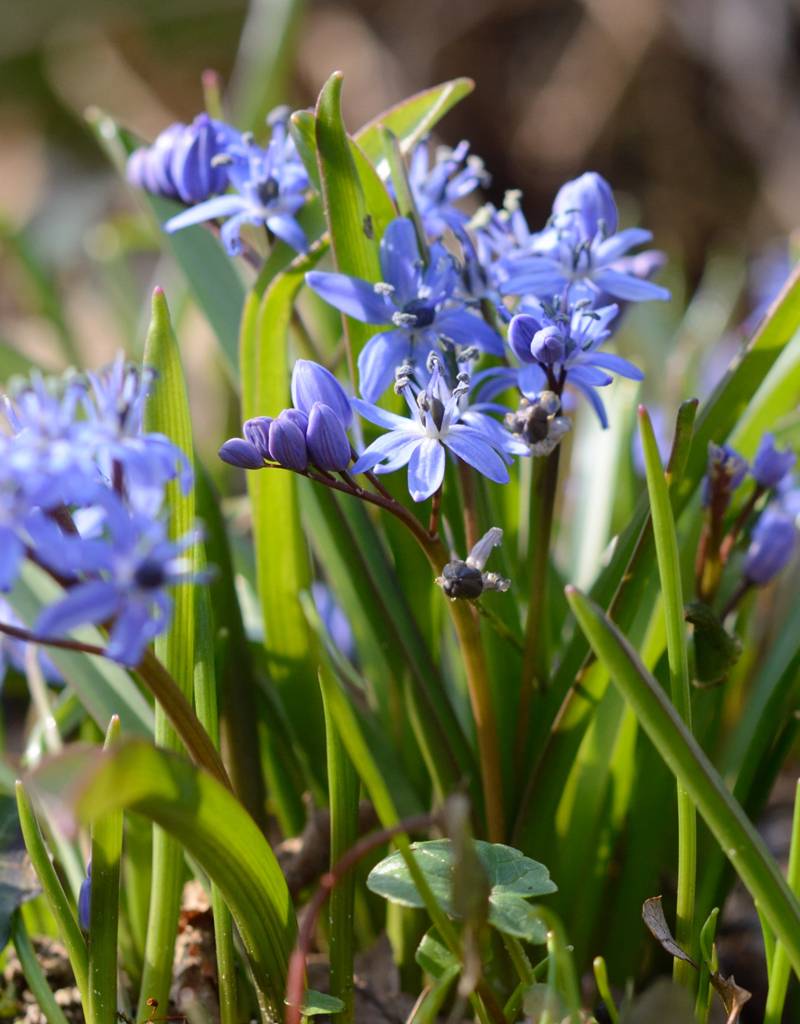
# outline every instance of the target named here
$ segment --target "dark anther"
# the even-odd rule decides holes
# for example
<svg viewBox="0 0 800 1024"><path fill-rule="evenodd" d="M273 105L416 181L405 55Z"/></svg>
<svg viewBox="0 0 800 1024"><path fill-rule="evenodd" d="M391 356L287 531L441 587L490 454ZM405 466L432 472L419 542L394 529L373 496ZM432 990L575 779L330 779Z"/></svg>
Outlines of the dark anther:
<svg viewBox="0 0 800 1024"><path fill-rule="evenodd" d="M446 564L442 571L442 588L447 596L451 598L460 598L473 599L478 597L482 594L484 587L482 573L478 568L471 566L460 560L455 560Z"/></svg>

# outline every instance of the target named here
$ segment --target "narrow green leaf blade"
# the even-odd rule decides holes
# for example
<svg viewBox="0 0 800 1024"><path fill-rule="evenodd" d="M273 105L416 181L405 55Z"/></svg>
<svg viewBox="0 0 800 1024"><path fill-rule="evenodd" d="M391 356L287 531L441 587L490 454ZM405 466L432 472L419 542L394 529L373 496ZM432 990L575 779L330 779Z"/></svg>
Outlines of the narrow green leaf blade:
<svg viewBox="0 0 800 1024"><path fill-rule="evenodd" d="M218 886L237 923L258 988L278 1019L282 1013L288 958L296 938L296 923L290 897L282 872L265 837L235 797L215 779L182 758L139 741L124 741L113 751L105 752L76 746L45 762L30 777L30 783L38 797L58 806L63 814L74 813L80 821L89 823L114 810L130 810L150 818L177 839Z"/></svg>
<svg viewBox="0 0 800 1024"><path fill-rule="evenodd" d="M795 972L800 970L800 907L760 836L730 793L714 767L687 729L656 680L649 674L626 639L598 606L574 588L568 588L567 597L578 621L593 649L632 708L645 731L676 778L685 788L711 831L778 937L784 942Z"/></svg>

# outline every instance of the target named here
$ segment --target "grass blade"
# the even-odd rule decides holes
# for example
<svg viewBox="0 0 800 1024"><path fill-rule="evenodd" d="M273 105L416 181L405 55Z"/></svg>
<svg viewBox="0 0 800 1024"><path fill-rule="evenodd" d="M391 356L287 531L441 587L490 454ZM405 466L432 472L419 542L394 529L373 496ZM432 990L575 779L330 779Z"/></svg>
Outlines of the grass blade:
<svg viewBox="0 0 800 1024"><path fill-rule="evenodd" d="M647 671L626 639L595 603L574 588L568 588L567 597L573 611L596 655L604 664L613 680L635 712L641 725L677 780L683 785L714 836L762 911L771 928L785 945L790 962L796 971L800 971L800 907L759 835L681 719L658 683Z"/></svg>
<svg viewBox="0 0 800 1024"><path fill-rule="evenodd" d="M30 990L49 1024L68 1024L67 1019L57 1002L42 968L27 931L21 913L17 910L12 923L12 940L26 981Z"/></svg>
<svg viewBox="0 0 800 1024"><path fill-rule="evenodd" d="M645 408L639 407L639 426L644 457L654 539L666 625L666 638L672 703L690 734L692 727L690 684L679 549L671 505L669 490L651 421ZM693 919L695 903L697 842L695 810L691 798L679 779L677 785L678 825L678 879L675 935L678 943L693 958L696 953ZM694 971L688 963L676 957L673 963L675 981L690 988L694 986Z"/></svg>

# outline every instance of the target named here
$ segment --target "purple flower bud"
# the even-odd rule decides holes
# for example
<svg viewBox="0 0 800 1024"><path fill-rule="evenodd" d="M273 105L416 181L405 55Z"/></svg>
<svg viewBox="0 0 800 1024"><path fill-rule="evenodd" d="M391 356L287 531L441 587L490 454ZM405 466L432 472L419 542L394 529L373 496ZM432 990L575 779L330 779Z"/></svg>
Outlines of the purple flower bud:
<svg viewBox="0 0 800 1024"><path fill-rule="evenodd" d="M222 164L214 164L214 158L224 151L226 139L225 132L227 127L215 121L207 114L200 114L191 125L184 129L171 150L170 173L176 190L181 200L188 204L197 204L226 189L228 182L227 168Z"/></svg>
<svg viewBox="0 0 800 1024"><path fill-rule="evenodd" d="M269 450L271 458L286 468L303 472L308 466L308 454L304 430L290 414L296 410L284 410L269 426Z"/></svg>
<svg viewBox="0 0 800 1024"><path fill-rule="evenodd" d="M308 426L308 416L305 412L298 409L290 408L283 411L281 415L285 417L297 425L304 434L307 432Z"/></svg>
<svg viewBox="0 0 800 1024"><path fill-rule="evenodd" d="M162 131L151 146L138 149L132 153L128 161L126 172L127 179L133 185L153 194L169 198L178 198L178 192L171 171L172 156L176 145L188 128L180 123L175 123Z"/></svg>
<svg viewBox="0 0 800 1024"><path fill-rule="evenodd" d="M564 184L555 197L552 214L563 221L575 223L580 227L580 232L583 238L592 239L600 232L606 236L614 234L617 230L618 214L612 191L606 180L596 172L588 172Z"/></svg>
<svg viewBox="0 0 800 1024"><path fill-rule="evenodd" d="M764 436L757 451L752 464L751 473L759 487L767 490L778 486L793 467L796 459L795 453L789 450L779 451L774 444L774 437L771 433Z"/></svg>
<svg viewBox="0 0 800 1024"><path fill-rule="evenodd" d="M710 441L708 448L708 464L707 473L702 482L701 496L703 505L708 506L716 501L719 507L718 511L724 512L729 505L732 492L741 484L747 472L748 462L729 445L718 445Z"/></svg>
<svg viewBox="0 0 800 1024"><path fill-rule="evenodd" d="M296 361L292 374L291 387L292 400L295 408L309 414L314 403L323 403L335 412L345 429L351 425L353 413L350 402L345 391L334 375L324 367L309 360L300 359Z"/></svg>
<svg viewBox="0 0 800 1024"><path fill-rule="evenodd" d="M565 338L562 331L557 327L553 325L537 331L534 335L531 343L530 350L534 358L539 362L548 366L563 362L566 352Z"/></svg>
<svg viewBox="0 0 800 1024"><path fill-rule="evenodd" d="M237 468L250 469L259 469L264 467L264 457L255 445L248 440L240 438L233 438L226 441L219 450L218 454L221 460Z"/></svg>
<svg viewBox="0 0 800 1024"><path fill-rule="evenodd" d="M793 553L796 541L797 531L794 518L774 506L768 506L757 521L752 533L750 545L745 556L744 575L752 584L766 585L787 565Z"/></svg>
<svg viewBox="0 0 800 1024"><path fill-rule="evenodd" d="M311 461L320 469L338 471L346 469L351 459L351 447L344 427L337 413L330 406L316 401L310 410L306 440Z"/></svg>
<svg viewBox="0 0 800 1024"><path fill-rule="evenodd" d="M92 864L90 859L87 865L86 875L80 886L78 901L78 916L80 927L85 931L89 931L90 919L92 875Z"/></svg>
<svg viewBox="0 0 800 1024"><path fill-rule="evenodd" d="M509 324L508 337L509 344L515 354L521 361L529 364L533 362L532 347L533 338L540 328L540 324L537 319L529 314L522 313L513 317Z"/></svg>
<svg viewBox="0 0 800 1024"><path fill-rule="evenodd" d="M246 421L243 426L243 433L246 440L257 449L264 459L269 459L269 429L270 425L273 421L273 417L255 417Z"/></svg>

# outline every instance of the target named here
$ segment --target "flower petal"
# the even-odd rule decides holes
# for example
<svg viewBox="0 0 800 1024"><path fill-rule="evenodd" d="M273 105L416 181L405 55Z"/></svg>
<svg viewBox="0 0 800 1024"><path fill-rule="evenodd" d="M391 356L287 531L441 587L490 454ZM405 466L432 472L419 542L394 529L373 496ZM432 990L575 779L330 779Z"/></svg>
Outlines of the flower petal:
<svg viewBox="0 0 800 1024"><path fill-rule="evenodd" d="M164 228L169 234L184 228L218 218L227 218L245 211L249 205L244 197L234 194L218 196L189 208L171 218L164 224Z"/></svg>
<svg viewBox="0 0 800 1024"><path fill-rule="evenodd" d="M416 503L427 499L440 487L444 477L445 465L445 449L438 440L431 438L425 438L414 450L409 462L408 471L408 483L410 495Z"/></svg>
<svg viewBox="0 0 800 1024"><path fill-rule="evenodd" d="M384 296L375 291L372 283L344 274L315 271L311 271L305 275L306 284L328 303L346 314L362 322L379 324L391 322L393 307Z"/></svg>
<svg viewBox="0 0 800 1024"><path fill-rule="evenodd" d="M609 237L597 245L592 247L592 254L596 265L607 264L617 259L634 247L649 242L652 238L652 232L642 228L628 228Z"/></svg>
<svg viewBox="0 0 800 1024"><path fill-rule="evenodd" d="M391 459L393 468L398 468L406 463L413 453L414 447L423 442L423 437L418 433L402 431L393 431L387 434L382 435L372 442L357 460L351 469L353 475L370 470L383 460L387 458Z"/></svg>
<svg viewBox="0 0 800 1024"><path fill-rule="evenodd" d="M455 425L448 433L444 441L448 448L462 460L470 465L487 478L497 483L507 483L509 479L508 471L503 460L480 432L468 426Z"/></svg>
<svg viewBox="0 0 800 1024"><path fill-rule="evenodd" d="M268 217L266 221L267 227L279 238L298 252L305 252L309 246L305 232L293 217L287 214L275 214Z"/></svg>
<svg viewBox="0 0 800 1024"><path fill-rule="evenodd" d="M616 298L632 301L641 301L658 300L667 301L671 298L671 294L666 288L623 272L609 268L605 268L595 272L592 276L594 282L603 291Z"/></svg>
<svg viewBox="0 0 800 1024"><path fill-rule="evenodd" d="M455 309L445 311L437 316L435 321L437 333L452 340L459 345L475 345L480 349L495 355L503 356L503 341L500 335L480 317L471 313L465 309Z"/></svg>
<svg viewBox="0 0 800 1024"><path fill-rule="evenodd" d="M405 429L411 427L411 421L407 418L381 408L373 404L354 397L351 401L354 409L363 418L376 425L384 427L390 430Z"/></svg>
<svg viewBox="0 0 800 1024"><path fill-rule="evenodd" d="M378 334L372 337L366 344L359 355L358 364L360 392L368 402L375 402L393 382L395 370L409 354L410 346L408 336L402 331L396 330Z"/></svg>
<svg viewBox="0 0 800 1024"><path fill-rule="evenodd" d="M394 299L398 306L403 306L417 297L420 273L418 267L420 256L416 234L411 220L407 218L396 218L386 228L380 246L380 260L382 274L385 282L390 284L395 288Z"/></svg>
<svg viewBox="0 0 800 1024"><path fill-rule="evenodd" d="M644 380L644 372L632 363L621 356L611 353L595 351L586 354L586 364L603 368L633 380Z"/></svg>
<svg viewBox="0 0 800 1024"><path fill-rule="evenodd" d="M97 624L115 615L121 600L116 589L111 583L99 581L90 581L71 588L63 599L43 610L37 621L34 632L43 637L57 637L62 636L78 626L90 623Z"/></svg>

